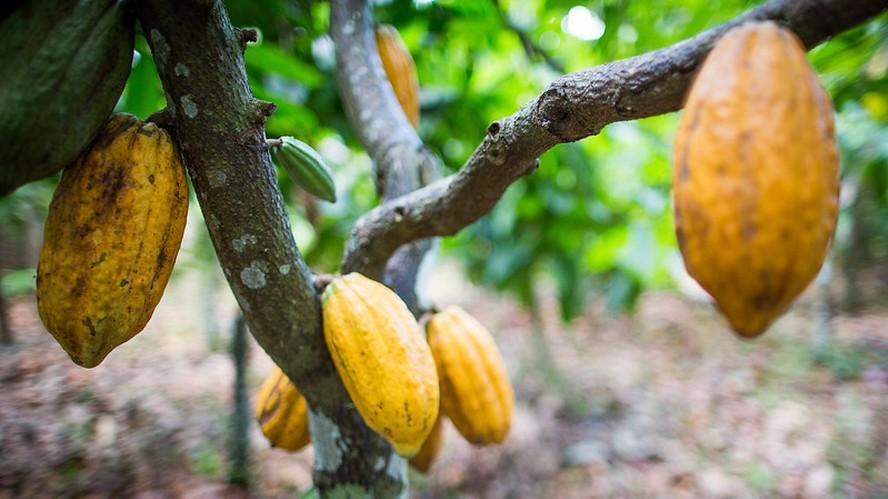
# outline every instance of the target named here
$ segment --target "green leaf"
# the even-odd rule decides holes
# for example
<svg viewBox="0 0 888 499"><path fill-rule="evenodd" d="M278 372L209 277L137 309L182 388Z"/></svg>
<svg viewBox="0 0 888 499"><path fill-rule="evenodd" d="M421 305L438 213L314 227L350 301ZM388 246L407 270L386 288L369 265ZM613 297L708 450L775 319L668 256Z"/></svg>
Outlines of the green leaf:
<svg viewBox="0 0 888 499"><path fill-rule="evenodd" d="M310 88L318 87L323 83L324 77L315 67L302 61L288 53L279 47L270 43L263 43L249 46L245 53L245 58L248 68L257 71L277 74L293 81L297 81Z"/></svg>

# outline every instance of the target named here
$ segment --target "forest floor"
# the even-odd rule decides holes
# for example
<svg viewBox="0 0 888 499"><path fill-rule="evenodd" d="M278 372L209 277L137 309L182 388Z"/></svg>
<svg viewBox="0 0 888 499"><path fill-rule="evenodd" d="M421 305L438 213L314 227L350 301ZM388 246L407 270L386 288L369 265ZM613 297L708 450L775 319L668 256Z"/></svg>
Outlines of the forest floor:
<svg viewBox="0 0 888 499"><path fill-rule="evenodd" d="M751 343L736 339L709 305L666 292L646 293L632 316L611 316L599 304L591 303L585 315L565 326L557 322L554 301L543 299L543 335L535 335L528 315L512 301L452 279L459 271L447 267L435 279L434 301L439 305L459 303L493 330L508 365L518 398L512 431L504 446L473 449L448 424L443 452L427 477L411 472L413 498L449 498L746 497L888 497L888 309L868 309L853 316L837 315L830 322L834 342L819 363L810 350L810 304L803 301L761 338ZM226 485L228 420L232 404L233 366L225 347L235 309L230 293L217 281L218 291L208 294L206 280L192 272L177 274L146 331L111 354L98 369L77 368L39 324L32 296L19 297L10 309L18 345L0 350L0 497L134 497L139 498L296 497L310 488L312 449L293 454L270 448L254 423L250 428L252 488L248 492ZM252 342L248 370L251 395L273 367L266 354ZM543 336L557 372L547 368L539 347Z"/></svg>

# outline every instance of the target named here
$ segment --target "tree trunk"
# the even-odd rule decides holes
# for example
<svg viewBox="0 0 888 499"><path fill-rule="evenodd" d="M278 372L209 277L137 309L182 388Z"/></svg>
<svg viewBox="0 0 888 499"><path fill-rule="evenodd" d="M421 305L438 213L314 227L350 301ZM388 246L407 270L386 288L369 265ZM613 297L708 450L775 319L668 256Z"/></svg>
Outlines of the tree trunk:
<svg viewBox="0 0 888 499"><path fill-rule="evenodd" d="M825 359L831 347L832 333L830 323L832 315L830 299L831 264L831 258L828 257L815 281L815 295L812 310L811 353L813 358L820 363Z"/></svg>
<svg viewBox="0 0 888 499"><path fill-rule="evenodd" d="M235 369L234 388L234 401L231 419L231 427L229 457L230 467L228 475L228 482L245 488L249 486L249 400L246 384L246 374L248 350L248 343L245 323L243 315L239 314L234 323L231 341L231 354Z"/></svg>
<svg viewBox="0 0 888 499"><path fill-rule="evenodd" d="M217 296L218 277L215 268L201 269L202 276L201 297L201 304L202 326L208 350L212 352L218 351L222 348L222 344L219 325L216 314L217 312Z"/></svg>
<svg viewBox="0 0 888 499"><path fill-rule="evenodd" d="M0 273L0 344L9 346L14 344L14 338L8 316L7 304L2 285L2 273Z"/></svg>
<svg viewBox="0 0 888 499"><path fill-rule="evenodd" d="M841 261L845 284L843 307L847 312L855 312L860 309L863 301L858 278L859 272L868 259L868 245L871 233L866 215L870 192L867 181L863 179L858 182L856 195L850 208L851 229L848 242L844 250Z"/></svg>

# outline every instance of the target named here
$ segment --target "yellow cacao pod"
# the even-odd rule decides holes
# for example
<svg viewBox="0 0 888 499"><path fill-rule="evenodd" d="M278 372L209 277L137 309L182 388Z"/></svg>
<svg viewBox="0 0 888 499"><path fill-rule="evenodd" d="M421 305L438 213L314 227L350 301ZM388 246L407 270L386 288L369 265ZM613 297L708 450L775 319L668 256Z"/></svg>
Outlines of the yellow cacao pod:
<svg viewBox="0 0 888 499"><path fill-rule="evenodd" d="M427 473L433 464L443 445L443 426L444 416L440 413L431 432L416 455L410 459L409 464L417 470L423 473Z"/></svg>
<svg viewBox="0 0 888 499"><path fill-rule="evenodd" d="M256 418L262 432L272 445L285 450L294 451L300 450L311 442L308 420L307 403L303 396L280 368L276 367L274 371L263 383L258 392L256 402Z"/></svg>
<svg viewBox="0 0 888 499"><path fill-rule="evenodd" d="M414 317L403 302L391 289L358 273L351 273L332 281L323 292L322 301L325 340L335 365L352 401L368 426L388 441L401 456L410 457L416 453L432 429L438 414L439 400L438 378L431 352Z"/></svg>
<svg viewBox="0 0 888 499"><path fill-rule="evenodd" d="M129 115L119 114L110 118L90 148L65 170L53 197L44 229L44 240L37 271L37 305L43 324L76 363L87 368L97 366L112 349L129 340L144 328L163 293L179 250L187 215L188 193L183 164L168 134L153 123L144 123Z"/></svg>
<svg viewBox="0 0 888 499"><path fill-rule="evenodd" d="M420 116L420 87L414 61L398 32L392 25L379 25L375 32L377 48L384 70L404 113L414 128L418 128Z"/></svg>
<svg viewBox="0 0 888 499"><path fill-rule="evenodd" d="M800 41L789 31L769 22L747 24L727 32L709 54L689 93L675 141L673 189L677 238L688 272L708 291L735 331L745 338L761 334L811 282L823 263L835 229L838 205L838 159L831 102L808 61Z"/></svg>
<svg viewBox="0 0 888 499"><path fill-rule="evenodd" d="M514 403L513 390L502 358L493 338L484 326L458 306L451 306L432 317L427 326L429 343L436 363L440 384L442 410L450 419L456 428L470 443L478 445L500 444L504 441L510 429Z"/></svg>

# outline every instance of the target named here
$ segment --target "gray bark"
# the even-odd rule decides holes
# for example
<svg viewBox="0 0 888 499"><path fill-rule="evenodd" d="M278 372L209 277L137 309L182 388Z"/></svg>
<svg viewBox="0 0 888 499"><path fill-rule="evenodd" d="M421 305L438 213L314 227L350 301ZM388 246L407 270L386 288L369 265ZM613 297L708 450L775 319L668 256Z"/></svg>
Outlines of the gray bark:
<svg viewBox="0 0 888 499"><path fill-rule="evenodd" d="M402 460L393 457L389 444L366 427L351 403L333 365L322 335L320 304L310 272L296 246L265 143L264 124L275 105L255 100L248 85L242 52L249 38L255 39L255 32L233 29L221 0L143 0L136 4L137 15L150 45L167 98L168 112L157 119L174 131L224 273L256 340L305 395L311 409L316 459L314 481L323 495L359 490L376 497L398 496L406 485Z"/></svg>
<svg viewBox="0 0 888 499"><path fill-rule="evenodd" d="M0 285L0 345L4 345L8 346L14 344L14 337L8 318L7 304L2 287ZM2 273L0 273L0 282L2 282Z"/></svg>
<svg viewBox="0 0 888 499"><path fill-rule="evenodd" d="M238 314L234 322L231 339L230 351L235 369L235 374L233 394L233 406L230 423L229 463L228 482L245 488L249 486L249 422L250 418L249 399L246 383L246 373L249 347L245 322L242 314Z"/></svg>

